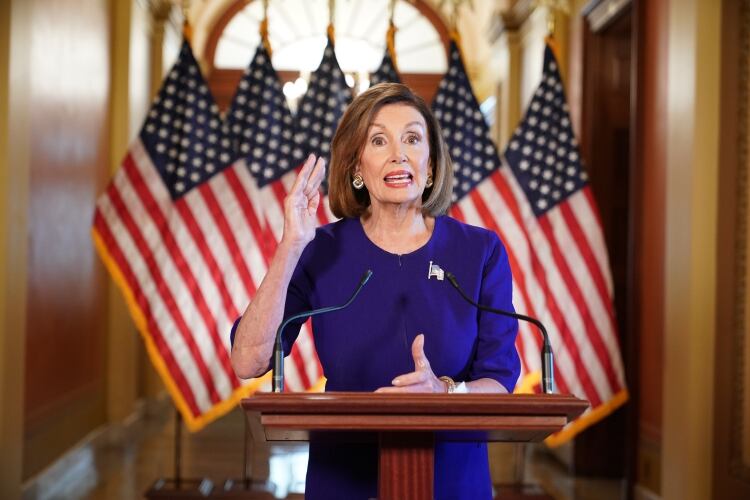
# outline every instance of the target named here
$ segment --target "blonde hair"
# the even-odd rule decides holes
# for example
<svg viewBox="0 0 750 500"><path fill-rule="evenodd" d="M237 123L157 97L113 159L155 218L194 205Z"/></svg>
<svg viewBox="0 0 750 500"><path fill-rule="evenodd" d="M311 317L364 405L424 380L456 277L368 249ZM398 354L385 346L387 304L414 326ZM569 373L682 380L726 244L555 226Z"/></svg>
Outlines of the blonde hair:
<svg viewBox="0 0 750 500"><path fill-rule="evenodd" d="M433 168L433 186L425 189L422 196L422 214L433 216L444 214L450 206L453 186L453 172L452 163L437 120L422 98L417 95L406 85L395 83L382 83L372 87L355 98L342 117L335 134L332 143L329 173L329 202L331 210L336 217L358 217L365 213L370 204L370 198L367 189L355 190L351 183L354 171L359 161L366 142L368 130L376 115L382 107L392 104L408 105L416 109L423 117L427 126L430 151L430 164Z"/></svg>

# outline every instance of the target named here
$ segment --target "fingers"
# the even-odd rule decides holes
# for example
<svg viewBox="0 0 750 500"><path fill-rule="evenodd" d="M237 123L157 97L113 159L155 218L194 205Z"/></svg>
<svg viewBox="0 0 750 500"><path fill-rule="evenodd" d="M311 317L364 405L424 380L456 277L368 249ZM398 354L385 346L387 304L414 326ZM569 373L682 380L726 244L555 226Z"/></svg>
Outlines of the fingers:
<svg viewBox="0 0 750 500"><path fill-rule="evenodd" d="M430 367L429 362L424 352L424 334L419 334L414 340L412 344L412 355L414 360L415 366L415 370L421 370Z"/></svg>
<svg viewBox="0 0 750 500"><path fill-rule="evenodd" d="M316 161L316 158L314 154L310 154L307 158L295 181L295 182L291 189L290 194L301 192L303 191L307 184L311 175L314 166Z"/></svg>
<svg viewBox="0 0 750 500"><path fill-rule="evenodd" d="M430 373L424 370L419 370L411 373L400 375L393 379L392 384L394 386L401 386L412 385L422 383L428 381Z"/></svg>
<svg viewBox="0 0 750 500"><path fill-rule="evenodd" d="M392 380L392 386L379 388L374 392L387 393L405 393L428 392L443 392L443 383L438 380L433 373L428 360L424 352L424 335L419 333L412 343L412 354L415 365L415 371L398 376Z"/></svg>
<svg viewBox="0 0 750 500"><path fill-rule="evenodd" d="M318 158L314 168L311 173L303 190L304 194L308 196L317 192L325 176L326 160L322 157Z"/></svg>
<svg viewBox="0 0 750 500"><path fill-rule="evenodd" d="M420 393L431 392L428 387L421 385L409 385L411 386L395 387L396 386L382 387L374 391L377 393Z"/></svg>

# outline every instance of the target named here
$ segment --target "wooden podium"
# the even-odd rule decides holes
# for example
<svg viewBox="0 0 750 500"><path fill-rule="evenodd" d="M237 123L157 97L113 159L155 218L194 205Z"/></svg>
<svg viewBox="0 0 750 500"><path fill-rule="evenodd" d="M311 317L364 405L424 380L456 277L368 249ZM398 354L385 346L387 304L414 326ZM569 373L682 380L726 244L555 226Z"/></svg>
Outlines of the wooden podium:
<svg viewBox="0 0 750 500"><path fill-rule="evenodd" d="M435 394L388 394L333 392L328 393L257 393L241 403L247 415L253 437L256 441L307 441L312 433L327 439L335 439L339 436L346 441L377 441L379 445L379 500L433 499L434 446L436 441L539 442L582 413L588 406L588 402L571 396L555 395Z"/></svg>

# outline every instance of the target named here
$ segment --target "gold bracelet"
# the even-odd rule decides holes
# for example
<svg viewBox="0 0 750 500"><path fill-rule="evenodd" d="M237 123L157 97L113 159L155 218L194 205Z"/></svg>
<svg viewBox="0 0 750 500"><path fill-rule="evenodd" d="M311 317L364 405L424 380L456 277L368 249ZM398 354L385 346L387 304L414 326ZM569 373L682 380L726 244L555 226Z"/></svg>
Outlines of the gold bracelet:
<svg viewBox="0 0 750 500"><path fill-rule="evenodd" d="M442 376L438 379L446 383L447 387L447 393L450 393L449 394L454 392L456 388L456 384L454 380L450 377L446 376Z"/></svg>

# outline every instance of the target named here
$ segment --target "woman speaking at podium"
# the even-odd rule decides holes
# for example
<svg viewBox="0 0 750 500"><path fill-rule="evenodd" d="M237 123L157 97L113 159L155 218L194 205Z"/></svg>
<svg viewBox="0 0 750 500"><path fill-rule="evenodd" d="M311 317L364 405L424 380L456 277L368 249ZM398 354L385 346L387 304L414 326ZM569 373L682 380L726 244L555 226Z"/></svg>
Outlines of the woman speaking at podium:
<svg viewBox="0 0 750 500"><path fill-rule="evenodd" d="M501 309L512 310L512 280L506 252L496 233L470 226L444 215L451 203L453 168L438 123L423 100L402 84L379 84L357 96L342 117L332 143L329 185L330 209L341 220L316 229L319 188L325 174L324 160L309 156L286 200L283 236L268 271L251 304L233 331L232 365L241 378L261 376L269 367L277 327L283 319L299 312L346 302L366 269L372 269L372 277L349 308L312 318L315 346L327 380L326 391L453 392L511 393L521 370L515 343L518 328L516 319L482 313L463 300L434 267L453 273L464 290L477 302ZM377 444L330 444L311 441L306 488L307 499L364 499L377 497ZM435 498L492 498L486 443L436 443L434 479ZM284 333L284 352L289 353L303 321L289 324Z"/></svg>

